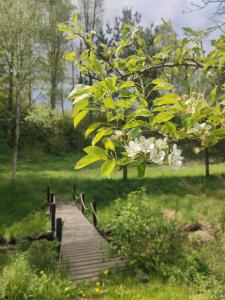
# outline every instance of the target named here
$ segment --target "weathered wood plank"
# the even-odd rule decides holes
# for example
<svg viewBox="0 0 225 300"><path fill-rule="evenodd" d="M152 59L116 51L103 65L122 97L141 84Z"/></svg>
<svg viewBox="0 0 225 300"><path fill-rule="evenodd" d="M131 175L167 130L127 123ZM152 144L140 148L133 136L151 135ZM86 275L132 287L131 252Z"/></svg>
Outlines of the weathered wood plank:
<svg viewBox="0 0 225 300"><path fill-rule="evenodd" d="M64 223L61 246L62 264L68 266L70 271L71 279L78 282L84 280L92 280L98 278L98 277L104 269L114 267L120 268L124 266L124 262L119 258L110 258L106 249L107 242L81 212L73 203L64 203L58 204L57 202L57 207L56 218L62 218Z"/></svg>

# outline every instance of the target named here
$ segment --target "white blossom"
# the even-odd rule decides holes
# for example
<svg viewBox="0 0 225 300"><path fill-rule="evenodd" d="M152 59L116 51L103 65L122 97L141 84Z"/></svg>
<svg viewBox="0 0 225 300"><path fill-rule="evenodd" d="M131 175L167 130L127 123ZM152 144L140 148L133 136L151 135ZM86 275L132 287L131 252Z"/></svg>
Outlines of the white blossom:
<svg viewBox="0 0 225 300"><path fill-rule="evenodd" d="M154 138L149 138L147 139L143 136L141 136L139 140L141 151L142 152L146 154L151 152L154 148L155 146L154 142Z"/></svg>
<svg viewBox="0 0 225 300"><path fill-rule="evenodd" d="M164 160L166 152L165 154L165 151L161 150L160 152L157 148L154 148L151 152L150 154L150 158L152 162L159 164L162 164Z"/></svg>
<svg viewBox="0 0 225 300"><path fill-rule="evenodd" d="M115 130L114 134L115 134L116 137L121 137L123 134L124 133L120 130Z"/></svg>
<svg viewBox="0 0 225 300"><path fill-rule="evenodd" d="M188 133L189 132L191 134L197 135L201 135L203 134L207 135L209 134L209 130L213 127L211 125L204 123L199 123L195 124L193 128L189 129Z"/></svg>
<svg viewBox="0 0 225 300"><path fill-rule="evenodd" d="M176 144L173 145L173 149L172 151L168 156L168 161L169 165L171 165L174 169L178 169L182 166L182 162L183 158L181 155L181 150L178 149Z"/></svg>
<svg viewBox="0 0 225 300"><path fill-rule="evenodd" d="M139 158L136 156L141 155L139 156L144 156L149 162L159 164L161 165L165 160L167 156L168 148L167 139L156 139L155 137L147 138L147 139L143 136L141 136L141 137L129 142L128 146L125 147L129 157L135 159ZM173 168L177 169L181 167L183 158L181 155L181 150L178 149L176 144L174 144L172 150L168 156L168 162Z"/></svg>
<svg viewBox="0 0 225 300"><path fill-rule="evenodd" d="M130 141L128 146L126 147L125 148L128 153L128 156L132 158L135 158L138 153L141 152L141 148L139 143L137 139L134 140L136 141Z"/></svg>
<svg viewBox="0 0 225 300"><path fill-rule="evenodd" d="M163 138L165 139L160 139L156 140L156 144L155 142L157 148L160 149L164 149L168 148L167 139L168 138Z"/></svg>

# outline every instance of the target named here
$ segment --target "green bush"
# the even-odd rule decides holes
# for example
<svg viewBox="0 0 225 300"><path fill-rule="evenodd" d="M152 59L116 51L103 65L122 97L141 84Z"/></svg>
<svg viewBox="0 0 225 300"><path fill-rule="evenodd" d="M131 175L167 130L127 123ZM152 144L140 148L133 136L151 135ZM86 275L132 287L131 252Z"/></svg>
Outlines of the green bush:
<svg viewBox="0 0 225 300"><path fill-rule="evenodd" d="M4 237L6 241L10 241L20 239L26 237L34 237L40 234L40 233L44 233L47 232L48 228L48 222L46 217L44 213L36 212L38 213L31 214L25 217L21 220L15 223L6 229L4 233Z"/></svg>
<svg viewBox="0 0 225 300"><path fill-rule="evenodd" d="M174 264L179 257L183 252L183 235L180 229L176 226L175 222L166 218L159 212L150 207L149 200L147 200L138 192L134 192L129 195L127 202L119 203L116 208L114 215L111 222L108 226L112 229L112 240L111 247L113 251L126 258L129 264L147 271L159 271L162 264Z"/></svg>
<svg viewBox="0 0 225 300"><path fill-rule="evenodd" d="M31 266L41 271L42 270L46 272L52 271L56 268L58 264L57 259L57 242L55 241L39 240L41 241L36 241L32 243L32 244L27 251L28 259L29 262Z"/></svg>
<svg viewBox="0 0 225 300"><path fill-rule="evenodd" d="M47 275L42 271L39 275L35 273L29 265L28 261L24 255L20 255L13 260L9 265L5 267L0 275L0 300L29 300L33 299L38 300L48 300L52 299L57 300L71 300L75 295L75 287L67 280L60 277L56 275Z"/></svg>

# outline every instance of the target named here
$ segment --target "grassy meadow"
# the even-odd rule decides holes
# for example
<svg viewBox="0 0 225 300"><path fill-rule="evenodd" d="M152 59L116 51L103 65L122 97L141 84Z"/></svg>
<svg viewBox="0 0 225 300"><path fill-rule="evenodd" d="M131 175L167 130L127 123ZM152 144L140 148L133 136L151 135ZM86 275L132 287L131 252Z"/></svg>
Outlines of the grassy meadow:
<svg viewBox="0 0 225 300"><path fill-rule="evenodd" d="M225 164L216 164L211 166L211 175L208 179L204 177L204 165L200 163L189 163L185 165L180 170L176 171L167 166L159 167L148 167L145 178L137 179L135 167L128 170L128 181L122 181L122 171L117 170L110 179L103 178L97 165L78 171L73 169L75 163L78 158L77 155L69 154L65 156L45 156L37 157L26 154L19 159L17 181L16 187L12 187L10 180L10 166L8 154L1 154L0 159L0 235L4 235L5 231L12 226L17 227L23 219L33 213L42 212L46 199L46 186L50 185L56 196L56 201L72 201L72 185L74 184L79 192L85 192L87 201L96 200L98 205L99 225L105 228L114 210L115 200L119 198L126 199L129 193L143 189L152 206L160 211L171 210L175 211L181 223L186 224L200 220L206 222L214 222L225 208L224 200L225 184ZM96 293L94 284L80 285L80 293L84 299L92 299L96 298L108 300L121 299L145 300L150 299L159 300L207 300L192 290L182 285L164 282L153 275L149 283L145 284L136 281L132 275L128 274L114 275L104 280L104 286L100 293ZM9 257L0 252L0 268L9 262Z"/></svg>

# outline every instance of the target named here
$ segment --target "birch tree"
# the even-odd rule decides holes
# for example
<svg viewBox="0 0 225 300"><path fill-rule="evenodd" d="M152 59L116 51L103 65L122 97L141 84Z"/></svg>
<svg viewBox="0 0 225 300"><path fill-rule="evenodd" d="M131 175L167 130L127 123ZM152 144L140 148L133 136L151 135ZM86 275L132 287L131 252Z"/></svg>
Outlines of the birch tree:
<svg viewBox="0 0 225 300"><path fill-rule="evenodd" d="M30 60L31 44L35 44L34 33L36 30L36 25L38 21L38 14L36 9L34 9L35 5L35 1L21 0L6 1L2 0L0 2L0 11L1 15L0 20L0 47L4 64L8 74L8 108L11 113L12 120L12 145L13 149L12 170L12 180L15 185L16 179L17 162L20 136L21 108L22 97L24 97L24 93L29 81L31 73L30 69L36 62Z"/></svg>

